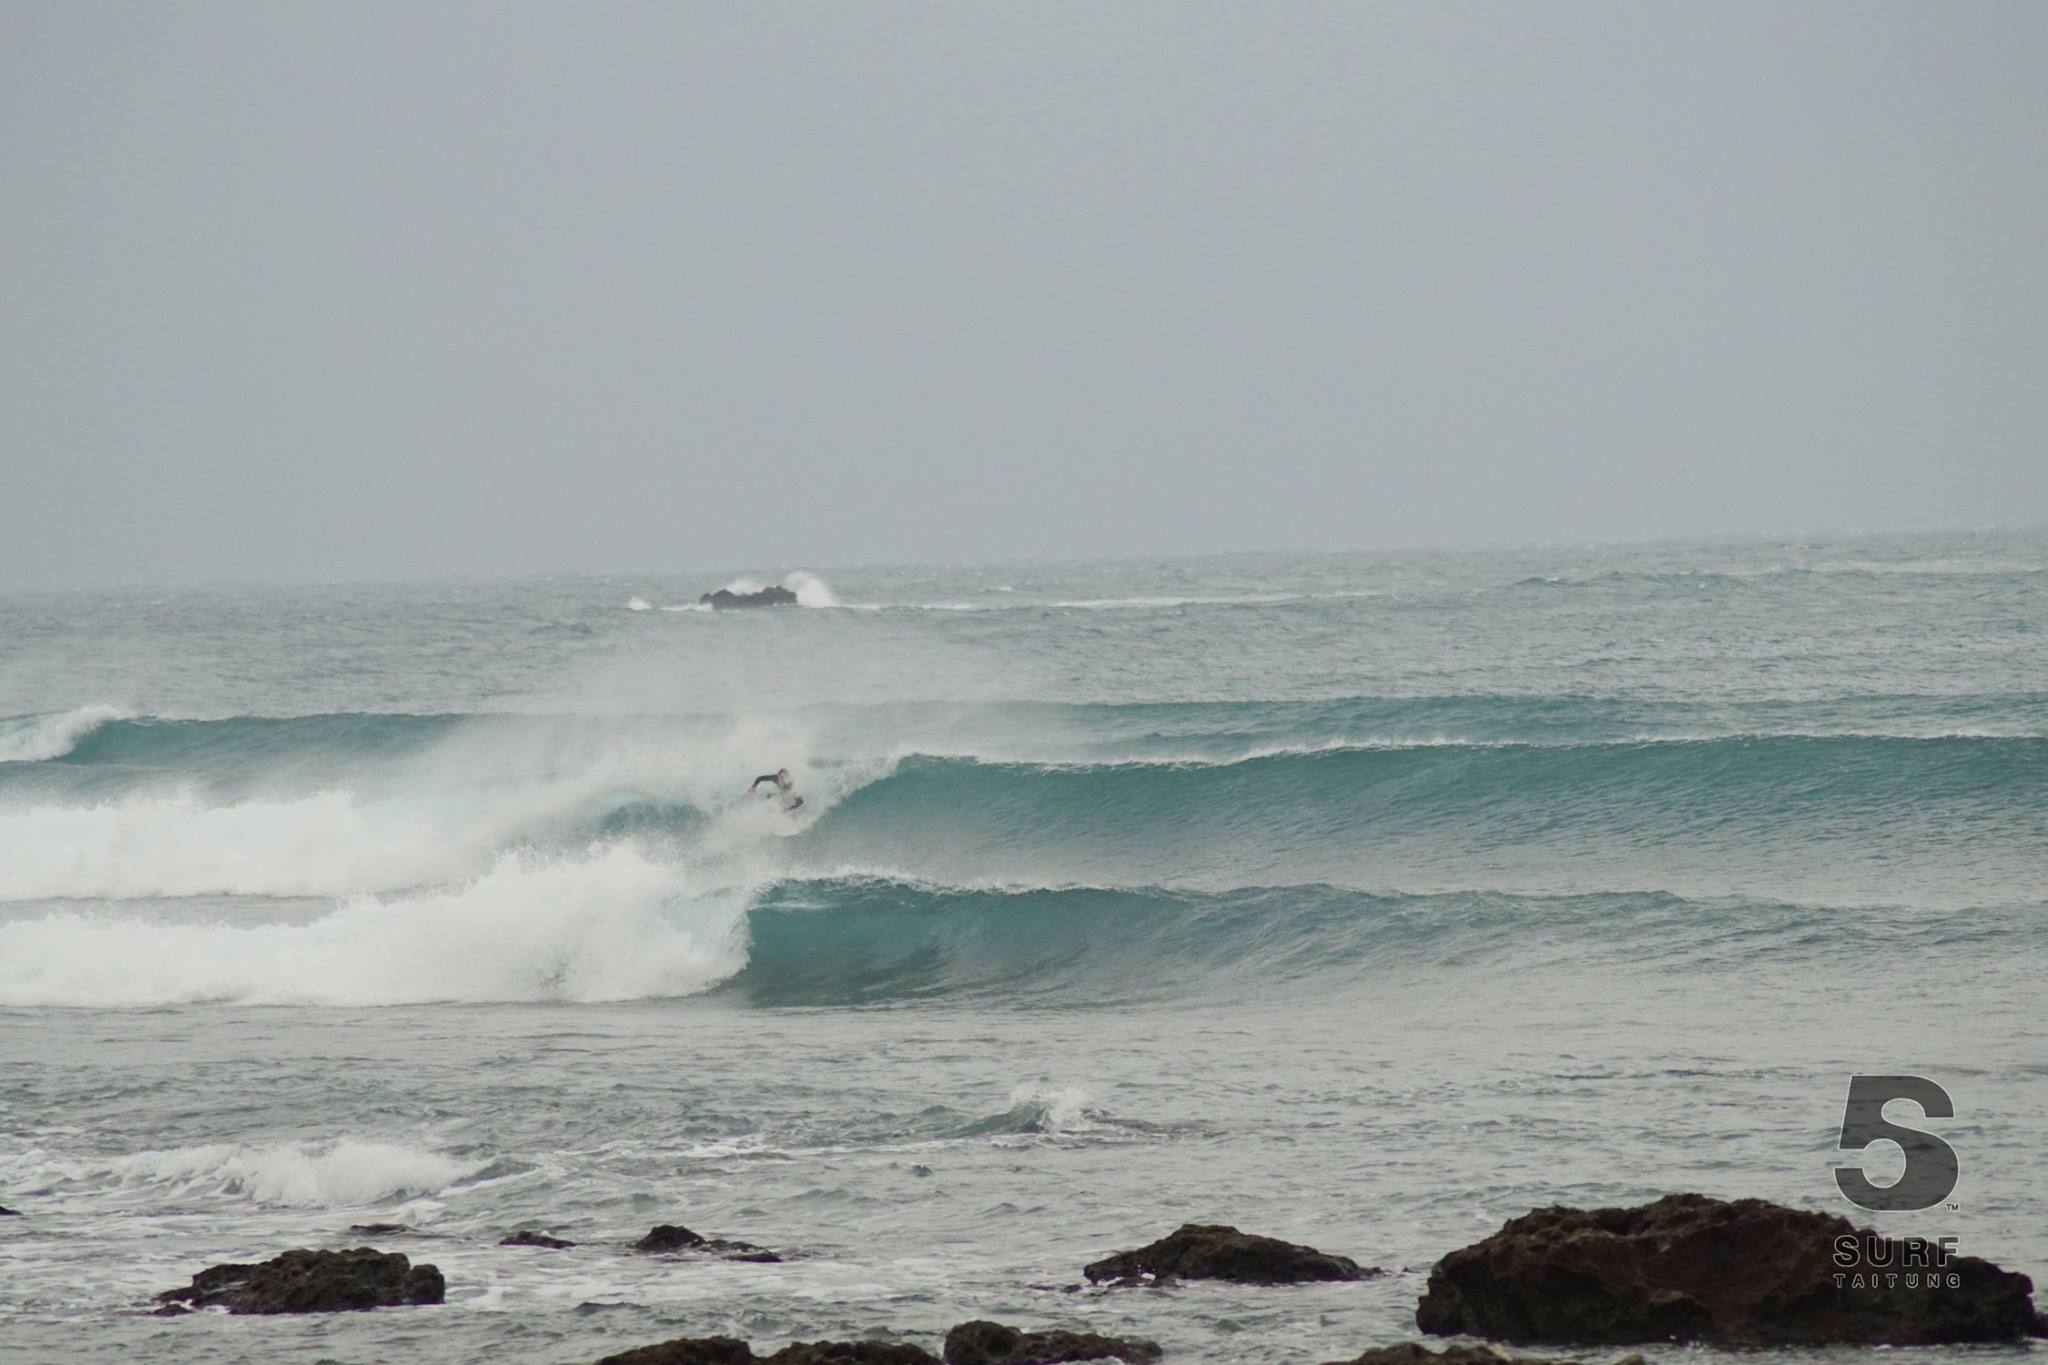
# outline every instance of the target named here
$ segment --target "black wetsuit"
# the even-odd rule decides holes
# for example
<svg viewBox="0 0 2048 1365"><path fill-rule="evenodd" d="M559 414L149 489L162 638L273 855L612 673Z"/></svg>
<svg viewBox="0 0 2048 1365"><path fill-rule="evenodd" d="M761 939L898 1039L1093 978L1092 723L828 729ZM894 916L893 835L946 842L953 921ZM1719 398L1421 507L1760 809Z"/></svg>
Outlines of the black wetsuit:
<svg viewBox="0 0 2048 1365"><path fill-rule="evenodd" d="M778 772L757 777L750 785L749 791L751 795L762 783L769 783L774 785L780 790L785 791L789 790L793 783L785 782Z"/></svg>

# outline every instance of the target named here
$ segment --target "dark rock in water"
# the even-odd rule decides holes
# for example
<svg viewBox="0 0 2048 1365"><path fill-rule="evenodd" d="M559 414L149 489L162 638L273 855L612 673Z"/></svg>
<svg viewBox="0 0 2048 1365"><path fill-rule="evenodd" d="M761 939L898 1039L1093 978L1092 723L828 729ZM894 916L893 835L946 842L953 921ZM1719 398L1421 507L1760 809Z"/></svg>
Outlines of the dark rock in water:
<svg viewBox="0 0 2048 1365"><path fill-rule="evenodd" d="M352 1236L390 1236L410 1233L414 1230L405 1225L385 1223L351 1225L347 1233Z"/></svg>
<svg viewBox="0 0 2048 1365"><path fill-rule="evenodd" d="M945 1365L1061 1365L1065 1362L1116 1359L1138 1365L1159 1359L1163 1351L1155 1342L1065 1331L1030 1333L989 1321L979 1320L957 1325L947 1335L944 1346Z"/></svg>
<svg viewBox="0 0 2048 1365"><path fill-rule="evenodd" d="M576 1244L572 1241L556 1238L546 1234L527 1230L502 1238L498 1244L502 1246L527 1246L554 1249L562 1249L573 1248Z"/></svg>
<svg viewBox="0 0 2048 1365"><path fill-rule="evenodd" d="M704 1338L682 1338L630 1350L603 1358L595 1365L752 1365L756 1358L748 1344L730 1337L708 1337Z"/></svg>
<svg viewBox="0 0 2048 1365"><path fill-rule="evenodd" d="M868 1341L794 1342L771 1355L758 1358L767 1365L940 1365L939 1359L915 1344Z"/></svg>
<svg viewBox="0 0 2048 1365"><path fill-rule="evenodd" d="M190 1286L158 1294L158 1302L185 1307L223 1307L235 1314L265 1314L352 1311L383 1307L443 1303L445 1288L441 1272L433 1265L413 1266L405 1255L361 1248L348 1251L294 1249L261 1264L225 1264L208 1268L194 1277Z"/></svg>
<svg viewBox="0 0 2048 1365"><path fill-rule="evenodd" d="M689 1229L678 1225L658 1225L633 1246L633 1250L651 1253L668 1253L690 1251L713 1255L729 1260L753 1263L781 1263L782 1258L774 1252L743 1241L705 1238Z"/></svg>
<svg viewBox="0 0 2048 1365"><path fill-rule="evenodd" d="M1246 1234L1230 1226L1186 1224L1169 1236L1137 1250L1121 1253L1085 1266L1084 1273L1092 1283L1138 1283L1147 1278L1223 1279L1232 1282L1268 1285L1316 1281L1355 1280L1386 1273L1378 1268L1363 1269L1353 1260L1271 1238Z"/></svg>
<svg viewBox="0 0 2048 1365"><path fill-rule="evenodd" d="M677 1225L658 1225L632 1246L634 1250L650 1253L696 1252L734 1261L757 1263L781 1263L782 1258L774 1252L745 1241L706 1238L687 1228Z"/></svg>
<svg viewBox="0 0 2048 1365"><path fill-rule="evenodd" d="M784 605L796 605L798 601L795 591L779 586L770 586L751 593L735 593L726 588L700 595L699 605L708 605L716 610Z"/></svg>
<svg viewBox="0 0 2048 1365"><path fill-rule="evenodd" d="M1326 1362L1326 1365L1587 1365L1574 1358L1511 1356L1489 1346L1451 1345L1438 1352L1411 1342L1369 1349L1350 1361ZM1648 1365L1644 1357L1633 1353L1616 1361L1612 1365Z"/></svg>
<svg viewBox="0 0 2048 1365"><path fill-rule="evenodd" d="M795 1342L768 1356L756 1356L748 1344L729 1337L679 1338L602 1358L596 1365L803 1365L939 1365L938 1359L922 1348L911 1344L864 1341L854 1342Z"/></svg>
<svg viewBox="0 0 2048 1365"><path fill-rule="evenodd" d="M1470 1334L1517 1343L1638 1343L1678 1339L1728 1346L2009 1342L2048 1332L2031 1301L2032 1281L1979 1259L1957 1256L1919 1239L1884 1239L1843 1219L1750 1199L1731 1202L1683 1193L1630 1209L1547 1208L1510 1221L1491 1237L1443 1257L1433 1268L1415 1319L1422 1331L1441 1335Z"/></svg>
<svg viewBox="0 0 2048 1365"><path fill-rule="evenodd" d="M23 1216L17 1211L0 1205L0 1216Z"/></svg>
<svg viewBox="0 0 2048 1365"><path fill-rule="evenodd" d="M657 1225L644 1237L634 1244L634 1250L645 1252L669 1252L701 1248L707 1241L702 1236L684 1227L677 1225Z"/></svg>

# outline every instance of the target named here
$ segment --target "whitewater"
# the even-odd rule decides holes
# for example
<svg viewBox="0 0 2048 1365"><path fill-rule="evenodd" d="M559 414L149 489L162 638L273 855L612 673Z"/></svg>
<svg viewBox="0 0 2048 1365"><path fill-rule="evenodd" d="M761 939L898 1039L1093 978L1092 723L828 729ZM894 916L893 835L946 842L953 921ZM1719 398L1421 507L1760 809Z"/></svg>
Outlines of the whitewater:
<svg viewBox="0 0 2048 1365"><path fill-rule="evenodd" d="M1683 1189L1848 1214L1831 1176L1850 1074L1930 1075L1957 1099L1958 1206L1877 1219L2036 1275L2048 1272L2048 1012L2048 534L1994 533L1557 548L702 573L451 583L0 594L0 1207L0 1359L581 1361L683 1333L771 1340L886 1333L925 1343L970 1317L1154 1336L1183 1360L1322 1362L1409 1337L1428 1264L1534 1206L1632 1203ZM142 1301L211 1263L363 1241L354 1224L403 1225L378 1244L442 1266L445 1309L311 1319L150 1318ZM1085 1262L1188 1221L1233 1222L1396 1270L1362 1285L1065 1294ZM673 1266L616 1249L661 1221L777 1246L787 1264ZM787 585L797 606L700 611L705 590ZM746 788L781 767L805 802L791 813ZM570 1253L495 1245L528 1227L589 1244Z"/></svg>

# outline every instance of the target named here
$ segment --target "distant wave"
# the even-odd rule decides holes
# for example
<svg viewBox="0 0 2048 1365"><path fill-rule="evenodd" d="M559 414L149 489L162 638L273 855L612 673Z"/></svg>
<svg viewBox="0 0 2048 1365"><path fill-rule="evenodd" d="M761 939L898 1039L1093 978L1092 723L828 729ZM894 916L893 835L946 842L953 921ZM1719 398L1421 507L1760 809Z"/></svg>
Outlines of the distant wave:
<svg viewBox="0 0 2048 1365"><path fill-rule="evenodd" d="M2022 694L1837 698L1803 702L1755 702L1714 712L1626 699L1525 697L1510 695L1364 696L1292 701L1243 700L1070 705L1049 703L904 704L813 708L784 719L811 729L823 724L866 746L861 755L922 753L997 761L1208 762L1345 749L1679 743L1812 738L1915 739L2048 737L2048 692ZM0 718L0 761L159 772L174 776L403 759L468 731L514 743L609 735L638 746L658 736L716 734L755 724L762 718L707 714L600 716L540 713L434 714L379 712L183 719L152 717L97 704L65 712Z"/></svg>
<svg viewBox="0 0 2048 1365"><path fill-rule="evenodd" d="M1959 578L2010 578L2026 582L2048 572L2048 566L2015 562L1987 563L1965 560L1798 564L1781 564L1749 569L1613 568L1586 574L1533 575L1496 586L1492 590L1611 588L1616 587L1654 587L1768 586L1776 580L1837 579L1875 579L1896 577Z"/></svg>
<svg viewBox="0 0 2048 1365"><path fill-rule="evenodd" d="M122 708L105 705L90 705L59 713L22 716L0 719L0 763L45 761L67 755L82 739L106 723L131 717L133 713Z"/></svg>

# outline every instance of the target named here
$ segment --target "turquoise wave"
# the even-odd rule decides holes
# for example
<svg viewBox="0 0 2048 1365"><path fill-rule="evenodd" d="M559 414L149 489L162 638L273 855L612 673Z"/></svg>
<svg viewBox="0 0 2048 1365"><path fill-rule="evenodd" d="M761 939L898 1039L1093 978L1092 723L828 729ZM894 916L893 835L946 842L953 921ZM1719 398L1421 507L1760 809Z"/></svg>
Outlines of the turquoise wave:
<svg viewBox="0 0 2048 1365"><path fill-rule="evenodd" d="M998 999L1014 1005L1135 1004L1207 988L1233 995L1269 991L1279 998L1311 977L1386 975L1408 979L1440 967L1461 973L1495 964L1516 971L1596 962L1653 971L1711 960L1724 971L1767 960L1781 971L1811 960L1838 966L1843 951L1910 958L1973 947L2033 954L2048 946L2048 922L2035 906L1985 907L1969 916L1932 917L1904 908L1842 908L1733 899L1704 902L1656 892L1534 897L1482 892L1387 896L1327 885L1261 888L1209 894L1150 887L960 888L868 876L782 883L765 893L749 912L750 953L746 967L720 989L753 1004L780 1006L883 1005L938 999Z"/></svg>

